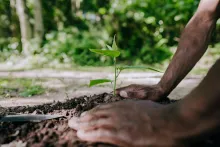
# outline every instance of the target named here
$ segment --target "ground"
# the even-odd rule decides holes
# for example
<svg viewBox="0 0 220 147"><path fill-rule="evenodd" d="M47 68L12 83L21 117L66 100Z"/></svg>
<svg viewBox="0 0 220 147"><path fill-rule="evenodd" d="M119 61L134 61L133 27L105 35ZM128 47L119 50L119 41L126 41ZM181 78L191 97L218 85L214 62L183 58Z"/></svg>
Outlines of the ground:
<svg viewBox="0 0 220 147"><path fill-rule="evenodd" d="M3 147L16 146L47 146L48 144L57 146L96 147L114 147L116 146L97 143L93 144L80 141L76 136L76 132L68 127L67 122L73 115L77 116L82 112L102 103L114 102L121 99L112 99L107 93L112 93L112 86L109 84L92 87L88 87L89 82L91 79L102 78L112 78L113 76L111 67L102 69L100 68L93 70L83 68L82 70L54 70L49 69L11 70L5 70L0 71L0 80L5 79L9 85L17 86L16 82L19 84L18 89L21 87L34 87L39 86L43 88L43 93L34 93L34 96L24 97L18 94L19 90L13 91L16 94L9 92L9 96L1 95L0 93L0 105L4 107L8 107L9 112L37 114L35 113L46 114L60 114L66 116L66 119L62 119L40 122L42 123L23 123L19 124L13 123L0 123L0 133L5 132L0 139L0 143L6 144ZM132 84L156 84L160 79L163 73L158 73L146 71L126 71L121 74L117 86L120 87ZM200 82L204 75L194 74L189 74L168 97L171 99L178 100L188 93ZM203 143L198 143L206 146L216 145L216 141L212 139L208 139ZM89 96L95 94L102 94L97 96ZM52 104L41 105L46 103L50 103ZM23 107L16 107L21 106Z"/></svg>
<svg viewBox="0 0 220 147"><path fill-rule="evenodd" d="M109 72L96 72L74 71L60 71L45 69L37 69L39 70L19 71L9 71L11 72L4 71L0 72L0 78L25 78L32 79L46 89L44 94L24 98L16 96L11 98L6 97L0 99L0 105L6 107L12 106L33 105L51 102L56 101L63 101L69 98L77 97L85 95L89 95L98 94L105 92L111 92L112 88L110 84L93 87L88 87L88 84L91 79L102 78L112 78L113 74ZM136 83L137 84L153 84L157 83L160 79L162 75L161 73L147 72L127 72L121 74L118 83L118 87ZM175 90L170 94L169 98L174 99L180 99L185 95L199 83L203 76L199 75L195 76L194 75L190 75L185 78Z"/></svg>
<svg viewBox="0 0 220 147"><path fill-rule="evenodd" d="M7 79L16 78L27 78L32 80L36 83L42 85L45 89L45 93L41 95L37 95L26 98L23 98L15 96L11 98L2 98L1 93L1 86L0 89L0 105L5 106L32 105L45 103L54 101L62 101L71 97L76 97L84 95L88 95L97 94L105 92L111 92L112 90L111 85L106 85L98 86L90 88L88 85L90 79L111 77L114 75L112 73L113 69L109 67L101 67L97 68L93 67L82 67L72 66L68 65L56 64L49 69L33 69L32 62L30 58L26 59L20 60L12 64L12 62L0 63L0 78L9 78ZM172 99L180 99L185 95L198 84L205 75L208 70L219 56L219 52L218 47L214 48L210 47L209 48L206 53L201 60L197 63L195 68L192 71L169 96ZM123 71L119 78L118 87L119 87L131 84L154 84L158 82L162 75L158 73L151 73L148 71ZM155 65L156 68L165 71L165 70L169 63L169 61L167 61L161 65ZM170 49L174 54L176 47Z"/></svg>
<svg viewBox="0 0 220 147"><path fill-rule="evenodd" d="M54 102L49 104L39 105L31 107L27 106L23 106L13 107L5 109L5 114L9 113L32 114L32 115L39 114L60 115L64 116L63 117L51 120L44 121L38 122L0 122L0 145L3 147L46 147L50 146L57 147L117 147L116 145L106 144L98 142L96 143L86 142L79 139L76 135L76 131L68 127L68 120L74 117L78 117L81 113L91 109L100 104L109 103L119 101L125 101L128 99L123 99L120 97L116 97L111 94L103 93L103 94L91 96L84 96L70 99L64 102ZM207 138L192 142L187 142L187 147L192 147L196 146L205 147L215 147L220 145L219 139L219 134L215 134L215 135L207 137ZM171 103L175 103L177 101L166 99L160 102L160 103L164 105ZM133 99L134 102L138 99Z"/></svg>

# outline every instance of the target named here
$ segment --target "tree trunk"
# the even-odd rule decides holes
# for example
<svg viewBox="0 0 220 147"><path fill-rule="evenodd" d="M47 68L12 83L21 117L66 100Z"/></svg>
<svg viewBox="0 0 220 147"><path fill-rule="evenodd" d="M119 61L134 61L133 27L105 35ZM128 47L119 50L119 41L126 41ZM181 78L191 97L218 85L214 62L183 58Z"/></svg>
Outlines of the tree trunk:
<svg viewBox="0 0 220 147"><path fill-rule="evenodd" d="M71 2L72 14L76 13L80 8L81 0L71 0Z"/></svg>
<svg viewBox="0 0 220 147"><path fill-rule="evenodd" d="M34 3L34 18L35 22L34 27L34 36L37 40L38 45L40 46L42 42L44 33L44 28L42 14L42 7L41 0L35 0Z"/></svg>
<svg viewBox="0 0 220 147"><path fill-rule="evenodd" d="M16 9L20 24L21 37L22 47L23 54L26 56L28 56L30 52L29 48L30 48L29 42L31 38L31 36L32 36L30 23L28 18L28 14L25 12L27 12L25 0L16 0Z"/></svg>
<svg viewBox="0 0 220 147"><path fill-rule="evenodd" d="M19 22L16 12L16 0L10 0L10 11L11 15L10 22L10 29L12 33L12 34L11 36L20 38L20 36L19 25L17 25Z"/></svg>

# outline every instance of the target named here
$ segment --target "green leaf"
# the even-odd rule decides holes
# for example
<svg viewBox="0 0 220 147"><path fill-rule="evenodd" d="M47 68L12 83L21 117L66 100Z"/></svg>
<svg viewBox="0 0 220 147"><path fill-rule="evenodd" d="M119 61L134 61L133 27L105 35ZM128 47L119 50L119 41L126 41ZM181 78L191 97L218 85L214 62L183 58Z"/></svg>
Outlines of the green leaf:
<svg viewBox="0 0 220 147"><path fill-rule="evenodd" d="M90 51L95 53L107 56L114 57L114 58L119 56L120 54L120 52L115 50L106 50L94 49L90 49Z"/></svg>
<svg viewBox="0 0 220 147"><path fill-rule="evenodd" d="M90 87L100 84L112 82L112 80L106 79L97 79L95 80L90 80L90 84L89 85Z"/></svg>
<svg viewBox="0 0 220 147"><path fill-rule="evenodd" d="M112 47L108 45L106 45L109 50L112 50Z"/></svg>
<svg viewBox="0 0 220 147"><path fill-rule="evenodd" d="M163 73L162 71L149 67L139 66L122 66L117 68L120 70L131 69L146 69L158 72Z"/></svg>
<svg viewBox="0 0 220 147"><path fill-rule="evenodd" d="M114 50L118 50L118 47L116 43L116 36L115 34L112 46L113 51Z"/></svg>

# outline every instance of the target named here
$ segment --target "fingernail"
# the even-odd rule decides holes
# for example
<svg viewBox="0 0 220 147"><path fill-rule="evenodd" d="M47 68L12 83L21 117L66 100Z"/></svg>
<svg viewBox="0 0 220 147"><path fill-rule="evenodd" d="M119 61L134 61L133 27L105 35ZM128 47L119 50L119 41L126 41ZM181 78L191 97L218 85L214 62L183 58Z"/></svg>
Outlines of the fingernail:
<svg viewBox="0 0 220 147"><path fill-rule="evenodd" d="M68 122L68 126L74 129L77 129L78 125L79 125L78 120L79 119L74 119L76 118L69 120Z"/></svg>
<svg viewBox="0 0 220 147"><path fill-rule="evenodd" d="M87 110L86 112L84 112L79 116L85 116L87 114Z"/></svg>
<svg viewBox="0 0 220 147"><path fill-rule="evenodd" d="M120 96L126 98L128 97L128 95L126 91L120 91Z"/></svg>
<svg viewBox="0 0 220 147"><path fill-rule="evenodd" d="M85 131L83 130L78 130L77 132L77 136L80 138L84 136L85 135Z"/></svg>

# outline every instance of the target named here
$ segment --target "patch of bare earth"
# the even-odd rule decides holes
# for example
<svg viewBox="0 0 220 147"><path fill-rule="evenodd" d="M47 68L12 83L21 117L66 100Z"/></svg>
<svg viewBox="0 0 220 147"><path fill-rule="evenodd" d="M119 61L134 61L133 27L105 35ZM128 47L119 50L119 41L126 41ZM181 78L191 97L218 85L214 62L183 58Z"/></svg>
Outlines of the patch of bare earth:
<svg viewBox="0 0 220 147"><path fill-rule="evenodd" d="M40 123L29 122L23 123L8 123L4 122L0 123L0 145L5 146L16 146L23 147L21 146L34 147L117 147L114 145L99 143L91 143L82 141L78 139L76 135L76 131L68 127L68 121L71 117L75 117L79 116L83 112L89 110L100 104L109 103L119 101L124 99L118 97L114 97L110 94L104 93L105 94L95 95L90 97L84 96L77 98L70 99L64 102L57 102L41 105L31 107L27 106L23 106L7 108L2 108L2 113L4 109L4 113L2 115L13 113L28 114L58 114L66 117L62 118L40 122ZM192 145L193 146L220 146L220 140L211 138L213 139L208 139L202 142ZM166 104L175 102L175 101L167 99L159 103Z"/></svg>

